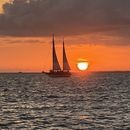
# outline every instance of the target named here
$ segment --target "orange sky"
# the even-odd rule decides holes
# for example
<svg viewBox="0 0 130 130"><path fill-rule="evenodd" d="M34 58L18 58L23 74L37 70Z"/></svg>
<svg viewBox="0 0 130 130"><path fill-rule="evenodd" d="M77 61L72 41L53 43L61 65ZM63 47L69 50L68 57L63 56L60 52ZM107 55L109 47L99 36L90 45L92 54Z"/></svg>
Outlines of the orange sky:
<svg viewBox="0 0 130 130"><path fill-rule="evenodd" d="M0 0L0 14L3 10L2 9L2 5L6 2L10 0Z"/></svg>
<svg viewBox="0 0 130 130"><path fill-rule="evenodd" d="M110 40L110 42L118 42L117 41L116 37L108 37L110 38L105 37L106 39L104 42L104 37L101 39L103 39L100 44L100 40L93 40L94 37L99 37L95 35L88 37L87 35L83 36L79 37L77 36L69 37L65 38L67 56L71 67L73 71L77 71L77 69L76 64L78 59L82 58L88 60L89 64L90 64L89 69L89 70L94 71L111 71L111 70L115 71L122 70L120 71L126 70L130 70L130 45L115 45L111 44L107 45L105 42ZM51 42L52 38L51 37L45 38L38 37L38 38L34 37L32 38L28 37L24 38L6 37L4 37L0 36L0 72L7 72L28 71L38 71L47 70L51 69ZM56 48L60 63L62 63L62 49L61 42L62 44L61 37L56 39ZM9 0L0 0L0 12L2 12L2 8L1 7L4 2Z"/></svg>
<svg viewBox="0 0 130 130"><path fill-rule="evenodd" d="M0 39L0 70L1 72L6 71L36 71L49 70L51 67L51 37L47 38L20 38L4 37ZM113 46L101 45L77 44L73 44L74 40L69 40L72 38L66 38L66 42L67 42L66 46L66 50L70 65L73 71L77 71L77 69L76 64L78 59L81 58L88 60L90 64L89 70L96 71L102 71L107 70L105 71L115 70L113 71L120 70L130 70L130 46ZM62 53L61 38L57 38L56 41L57 45L56 43L57 54L59 58L60 63L62 64ZM72 42L72 44L71 45L68 43ZM80 39L78 42L80 43Z"/></svg>

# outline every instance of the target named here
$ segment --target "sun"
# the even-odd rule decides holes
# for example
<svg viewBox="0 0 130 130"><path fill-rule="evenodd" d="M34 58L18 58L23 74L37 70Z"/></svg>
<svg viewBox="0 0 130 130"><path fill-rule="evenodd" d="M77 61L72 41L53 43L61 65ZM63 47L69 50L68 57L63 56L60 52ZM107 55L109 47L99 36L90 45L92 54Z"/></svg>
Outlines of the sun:
<svg viewBox="0 0 130 130"><path fill-rule="evenodd" d="M78 69L82 71L84 71L88 69L88 62L78 62L77 65Z"/></svg>
<svg viewBox="0 0 130 130"><path fill-rule="evenodd" d="M77 64L77 67L80 71L84 71L88 69L89 63L87 61L83 60L79 60Z"/></svg>

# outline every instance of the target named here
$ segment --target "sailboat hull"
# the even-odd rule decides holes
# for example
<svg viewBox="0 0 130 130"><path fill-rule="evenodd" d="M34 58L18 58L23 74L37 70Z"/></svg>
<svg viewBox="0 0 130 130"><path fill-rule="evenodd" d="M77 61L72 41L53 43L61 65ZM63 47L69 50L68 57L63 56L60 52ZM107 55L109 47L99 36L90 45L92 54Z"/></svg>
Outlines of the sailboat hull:
<svg viewBox="0 0 130 130"><path fill-rule="evenodd" d="M70 77L71 75L71 73L67 71L50 71L49 73L45 73L51 77Z"/></svg>

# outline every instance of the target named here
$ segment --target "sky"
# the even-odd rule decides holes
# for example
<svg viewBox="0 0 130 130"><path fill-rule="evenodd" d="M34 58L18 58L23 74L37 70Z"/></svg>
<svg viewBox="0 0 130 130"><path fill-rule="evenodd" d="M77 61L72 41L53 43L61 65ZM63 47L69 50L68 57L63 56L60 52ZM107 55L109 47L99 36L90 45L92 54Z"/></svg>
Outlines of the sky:
<svg viewBox="0 0 130 130"><path fill-rule="evenodd" d="M14 0L7 2L10 0L0 0L0 71L3 72L26 71L36 71L49 70L51 67L51 53L52 33L55 33L56 39L56 44L57 54L59 58L60 63L62 63L62 37L65 36L65 43L67 55L72 71L78 71L76 66L78 59L86 59L89 63L89 71L119 71L130 70L130 40L129 36L130 32L130 0L80 0L43 0Z"/></svg>

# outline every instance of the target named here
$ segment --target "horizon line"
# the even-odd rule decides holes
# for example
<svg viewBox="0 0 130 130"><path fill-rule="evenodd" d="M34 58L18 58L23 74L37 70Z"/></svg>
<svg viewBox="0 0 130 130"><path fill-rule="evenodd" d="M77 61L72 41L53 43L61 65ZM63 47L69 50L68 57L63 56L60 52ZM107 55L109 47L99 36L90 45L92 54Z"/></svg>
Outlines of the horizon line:
<svg viewBox="0 0 130 130"><path fill-rule="evenodd" d="M72 73L82 73L95 72L130 72L130 70L100 70L98 71L72 71ZM23 73L27 74L25 73L31 73L29 74L34 73L43 73L44 75L44 72L49 72L47 71L40 71L42 72L38 71L5 71L1 72L0 70L0 74L4 74L8 73L6 74L11 73L13 74L14 72L14 74L19 73L20 74L21 73L25 74Z"/></svg>

